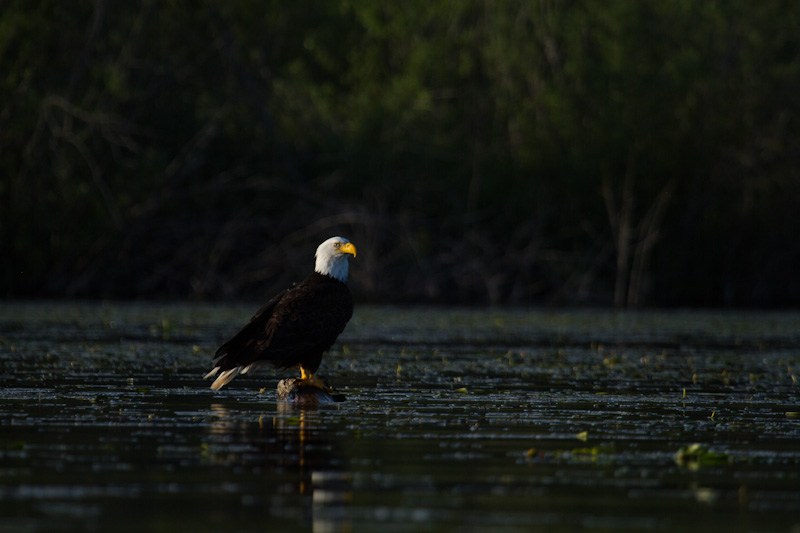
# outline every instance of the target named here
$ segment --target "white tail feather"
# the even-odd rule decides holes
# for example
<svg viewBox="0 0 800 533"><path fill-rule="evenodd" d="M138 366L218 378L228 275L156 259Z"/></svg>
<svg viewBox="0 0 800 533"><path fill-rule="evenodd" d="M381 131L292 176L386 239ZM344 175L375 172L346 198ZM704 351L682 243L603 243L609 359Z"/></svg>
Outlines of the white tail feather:
<svg viewBox="0 0 800 533"><path fill-rule="evenodd" d="M212 384L210 388L213 390L218 390L222 387L228 383L233 379L240 373L241 367L235 367L228 370L222 372L215 380ZM218 366L213 372L215 373L211 375L215 375L218 370Z"/></svg>
<svg viewBox="0 0 800 533"><path fill-rule="evenodd" d="M219 373L221 367L217 366L204 376L205 379L219 375L212 384L211 387L214 390L218 390L240 374L245 374L250 371L260 368L263 364L259 362L255 362L245 366L241 366L232 368L221 373Z"/></svg>

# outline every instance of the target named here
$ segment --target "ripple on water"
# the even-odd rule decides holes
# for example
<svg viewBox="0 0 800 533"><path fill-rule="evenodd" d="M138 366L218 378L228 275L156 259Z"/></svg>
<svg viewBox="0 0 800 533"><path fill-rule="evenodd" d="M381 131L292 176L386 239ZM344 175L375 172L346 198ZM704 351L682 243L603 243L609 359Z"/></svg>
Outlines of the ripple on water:
<svg viewBox="0 0 800 533"><path fill-rule="evenodd" d="M425 529L573 530L577 528L656 530L787 530L796 525L800 498L799 334L797 313L623 313L599 311L495 311L362 308L320 371L348 397L347 402L315 410L297 410L273 399L279 374L269 371L239 377L227 390L213 393L202 379L217 344L247 318L251 309L233 307L87 304L58 306L1 304L0 309L0 432L0 529L102 531L123 522L141 530L156 522L199 530L223 527L235 519L242 530L262 529L266 518L277 529ZM695 442L721 460L704 464L676 460L677 450Z"/></svg>

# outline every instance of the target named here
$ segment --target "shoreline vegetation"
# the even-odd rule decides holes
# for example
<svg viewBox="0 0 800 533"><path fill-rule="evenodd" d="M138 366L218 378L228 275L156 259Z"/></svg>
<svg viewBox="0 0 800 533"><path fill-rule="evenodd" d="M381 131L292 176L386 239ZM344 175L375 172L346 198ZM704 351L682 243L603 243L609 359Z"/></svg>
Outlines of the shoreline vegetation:
<svg viewBox="0 0 800 533"><path fill-rule="evenodd" d="M613 0L566 2L405 2L395 5L345 1L286 4L281 2L115 3L104 1L68 3L49 1L7 3L0 28L0 298L260 300L311 271L313 249L322 238L343 234L359 247L350 282L358 301L380 303L650 307L790 307L800 305L800 169L800 33L800 4L793 2L674 2Z"/></svg>

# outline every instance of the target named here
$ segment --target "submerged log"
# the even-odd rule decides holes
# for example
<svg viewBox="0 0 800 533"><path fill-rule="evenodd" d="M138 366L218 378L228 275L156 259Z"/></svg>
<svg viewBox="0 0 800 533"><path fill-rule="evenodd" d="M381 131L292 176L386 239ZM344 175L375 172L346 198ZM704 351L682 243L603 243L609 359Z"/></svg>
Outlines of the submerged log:
<svg viewBox="0 0 800 533"><path fill-rule="evenodd" d="M296 405L309 406L321 405L342 402L346 400L345 396L342 394L324 391L316 387L308 385L298 385L299 378L288 378L280 381L277 386L277 396L278 400L286 401Z"/></svg>

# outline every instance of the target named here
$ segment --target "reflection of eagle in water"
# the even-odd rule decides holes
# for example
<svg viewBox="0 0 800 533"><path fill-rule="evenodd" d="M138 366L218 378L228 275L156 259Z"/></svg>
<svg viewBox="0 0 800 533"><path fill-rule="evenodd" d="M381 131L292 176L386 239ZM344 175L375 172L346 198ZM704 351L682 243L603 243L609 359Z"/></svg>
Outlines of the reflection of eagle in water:
<svg viewBox="0 0 800 533"><path fill-rule="evenodd" d="M281 368L300 367L301 381L297 385L311 385L324 390L330 390L314 373L320 365L323 353L328 350L345 327L352 315L353 307L352 297L346 284L348 273L348 254L356 256L356 249L348 240L340 237L333 237L320 244L316 252L315 271L304 280L292 286L274 297L255 314L247 325L230 340L219 348L215 355L215 366L204 378L217 376L210 388L216 390L225 385L238 375L268 364Z"/></svg>

